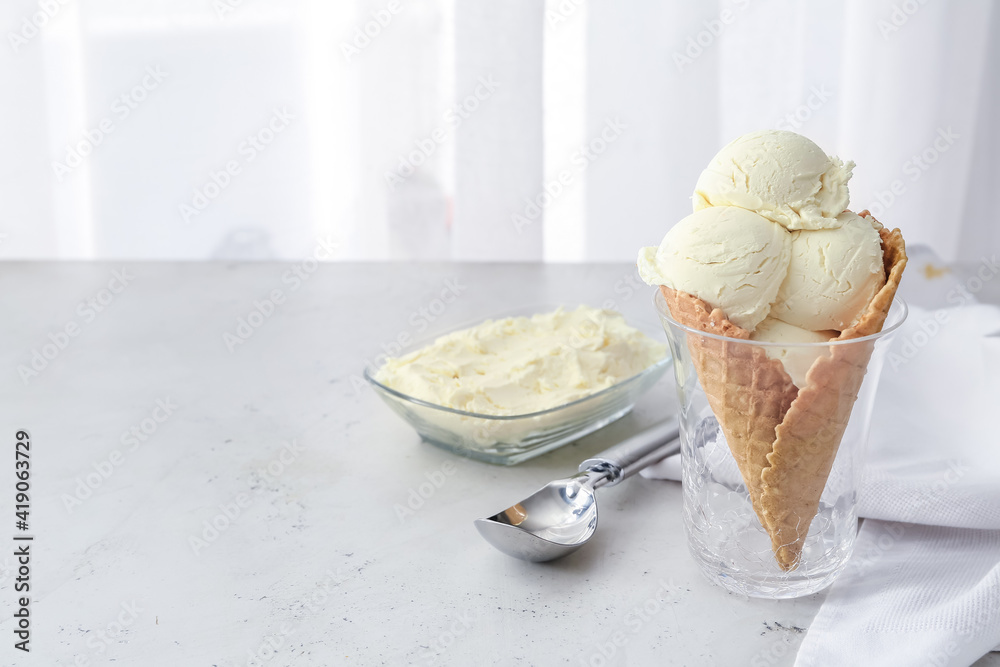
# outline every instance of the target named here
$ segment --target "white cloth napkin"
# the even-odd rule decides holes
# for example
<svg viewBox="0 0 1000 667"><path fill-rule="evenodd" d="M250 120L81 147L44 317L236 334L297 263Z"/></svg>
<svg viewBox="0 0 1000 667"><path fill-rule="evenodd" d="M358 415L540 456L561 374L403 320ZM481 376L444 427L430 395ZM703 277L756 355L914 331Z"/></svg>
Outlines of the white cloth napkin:
<svg viewBox="0 0 1000 667"><path fill-rule="evenodd" d="M1000 643L1000 530L976 530L865 520L851 562L832 588L802 642L795 663L796 667L818 667L830 665L935 666L970 665Z"/></svg>
<svg viewBox="0 0 1000 667"><path fill-rule="evenodd" d="M1000 308L980 304L951 276L936 276L925 265L941 266L928 250L915 249L901 295L911 304L908 320L894 336L878 388L868 454L860 488L859 515L865 518L852 562L831 589L800 648L796 665L968 665L996 646L1000 651L1000 334ZM649 478L680 479L679 461L675 456L642 472Z"/></svg>

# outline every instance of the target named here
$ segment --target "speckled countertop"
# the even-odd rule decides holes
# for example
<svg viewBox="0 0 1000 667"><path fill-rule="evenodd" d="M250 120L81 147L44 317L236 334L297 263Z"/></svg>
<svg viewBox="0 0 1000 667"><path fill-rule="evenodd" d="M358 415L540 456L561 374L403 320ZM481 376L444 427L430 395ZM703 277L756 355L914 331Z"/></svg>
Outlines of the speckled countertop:
<svg viewBox="0 0 1000 667"><path fill-rule="evenodd" d="M612 303L629 317L651 318L650 294L627 265L378 265L11 263L0 276L5 306L2 346L3 437L12 443L17 428L32 436L32 652L26 656L12 647L15 562L0 556L0 663L23 665L594 665L788 665L823 596L777 602L742 599L709 584L687 554L681 523L679 484L637 478L600 492L601 524L592 544L561 561L536 566L506 558L481 540L471 521L507 506L551 479L571 473L579 461L673 411L675 402L669 376L640 401L633 415L576 443L513 468L502 468L456 457L423 442L359 380L363 365L393 341L533 303ZM13 454L0 474L0 509L13 516ZM0 540L12 540L12 517Z"/></svg>

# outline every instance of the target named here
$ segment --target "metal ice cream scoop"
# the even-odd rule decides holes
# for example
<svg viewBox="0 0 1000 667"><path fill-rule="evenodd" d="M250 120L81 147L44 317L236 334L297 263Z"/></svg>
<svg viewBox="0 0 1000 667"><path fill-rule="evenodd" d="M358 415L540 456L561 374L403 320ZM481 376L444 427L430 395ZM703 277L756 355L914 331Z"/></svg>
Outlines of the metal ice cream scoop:
<svg viewBox="0 0 1000 667"><path fill-rule="evenodd" d="M680 448L677 419L673 418L638 434L581 463L578 474L568 478L553 481L522 501L488 518L474 520L481 535L498 550L512 557L534 562L548 561L567 555L584 545L596 531L598 516L595 490L604 486L612 486L633 475L642 469L678 452Z"/></svg>

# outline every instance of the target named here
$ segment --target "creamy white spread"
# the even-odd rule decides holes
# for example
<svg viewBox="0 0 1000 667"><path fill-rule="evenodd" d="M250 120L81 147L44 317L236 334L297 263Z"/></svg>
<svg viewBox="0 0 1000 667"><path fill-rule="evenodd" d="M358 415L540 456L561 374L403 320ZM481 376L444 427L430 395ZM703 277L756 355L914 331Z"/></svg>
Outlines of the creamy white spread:
<svg viewBox="0 0 1000 667"><path fill-rule="evenodd" d="M637 374L665 357L666 347L627 324L618 312L581 306L574 310L559 309L550 313L485 321L479 325L443 336L430 345L401 357L388 359L375 376L379 382L402 393L445 407L487 415L521 415L560 406L609 387Z"/></svg>

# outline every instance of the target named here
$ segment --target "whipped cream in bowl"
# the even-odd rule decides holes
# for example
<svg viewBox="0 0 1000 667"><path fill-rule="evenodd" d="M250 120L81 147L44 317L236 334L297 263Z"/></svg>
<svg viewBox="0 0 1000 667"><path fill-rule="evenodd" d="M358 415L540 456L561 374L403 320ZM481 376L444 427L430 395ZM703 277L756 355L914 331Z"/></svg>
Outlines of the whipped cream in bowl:
<svg viewBox="0 0 1000 667"><path fill-rule="evenodd" d="M669 363L665 344L628 324L618 312L582 306L575 308L532 308L504 314L439 336L404 355L387 359L378 369L366 368L365 376L386 403L409 422L425 440L465 456L508 465L521 462L579 438L629 413L638 397L656 383Z"/></svg>

